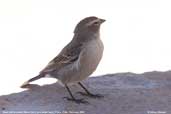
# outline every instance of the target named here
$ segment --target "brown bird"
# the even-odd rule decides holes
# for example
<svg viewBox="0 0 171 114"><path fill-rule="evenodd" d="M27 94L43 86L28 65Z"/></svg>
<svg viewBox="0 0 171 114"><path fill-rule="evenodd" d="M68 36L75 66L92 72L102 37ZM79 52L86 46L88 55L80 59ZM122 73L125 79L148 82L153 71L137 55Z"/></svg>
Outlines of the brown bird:
<svg viewBox="0 0 171 114"><path fill-rule="evenodd" d="M85 95L96 98L98 98L102 97L101 95L97 94L93 94L86 89L81 82L81 81L85 79L93 73L96 69L102 57L104 47L102 42L100 38L100 27L103 22L106 20L98 18L94 16L93 16L82 19L76 26L74 32L74 36L72 40L68 43L56 57L52 60L49 63L39 74L39 75L30 79L21 86L23 88L27 86L31 82L44 77L49 76L57 79L64 84L71 97L72 98L66 97L65 97L67 100L74 101L77 103L86 103L88 102L83 99L76 99L69 88L68 85L72 84L77 83L84 89L86 93L79 92L80 94Z"/></svg>

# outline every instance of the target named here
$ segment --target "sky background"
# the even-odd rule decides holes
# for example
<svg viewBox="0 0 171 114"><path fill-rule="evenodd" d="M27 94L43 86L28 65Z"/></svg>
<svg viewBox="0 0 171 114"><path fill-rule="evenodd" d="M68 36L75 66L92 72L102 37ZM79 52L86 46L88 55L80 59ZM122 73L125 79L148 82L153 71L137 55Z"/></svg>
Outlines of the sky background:
<svg viewBox="0 0 171 114"><path fill-rule="evenodd" d="M130 72L139 73L156 70L163 71L170 70L171 68L171 14L171 0L84 0L86 1L78 0L12 0L0 0L0 75L0 95L14 92L21 91L19 87L23 82L38 74L40 70L46 66L48 62L56 56L59 52L72 38L75 25L82 19L88 16L95 16L108 20L101 26L101 39L103 40L105 48L103 58L101 62L93 76L101 75L105 74L123 72ZM40 84L45 84L55 82L55 79L43 79L39 82L34 82Z"/></svg>

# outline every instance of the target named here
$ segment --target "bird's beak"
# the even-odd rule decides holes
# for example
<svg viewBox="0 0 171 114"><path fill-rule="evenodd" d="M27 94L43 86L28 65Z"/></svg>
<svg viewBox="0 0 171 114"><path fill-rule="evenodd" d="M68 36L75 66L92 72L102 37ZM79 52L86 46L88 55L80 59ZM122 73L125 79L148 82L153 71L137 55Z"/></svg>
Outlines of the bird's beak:
<svg viewBox="0 0 171 114"><path fill-rule="evenodd" d="M99 19L101 24L105 22L107 20L103 19Z"/></svg>

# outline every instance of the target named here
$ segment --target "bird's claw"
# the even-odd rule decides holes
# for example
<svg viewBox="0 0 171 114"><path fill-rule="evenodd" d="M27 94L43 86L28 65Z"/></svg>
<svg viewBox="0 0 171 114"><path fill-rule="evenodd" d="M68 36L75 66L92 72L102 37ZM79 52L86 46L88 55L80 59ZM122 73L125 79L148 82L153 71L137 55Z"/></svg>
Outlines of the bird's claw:
<svg viewBox="0 0 171 114"><path fill-rule="evenodd" d="M93 98L102 98L105 97L100 94L95 94L89 93L89 94L82 92L78 92L76 93L80 94L84 96L87 96Z"/></svg>
<svg viewBox="0 0 171 114"><path fill-rule="evenodd" d="M64 97L62 98L69 100L67 101L72 101L78 104L82 104L80 103L85 104L89 104L89 102L83 99L78 99L66 97Z"/></svg>

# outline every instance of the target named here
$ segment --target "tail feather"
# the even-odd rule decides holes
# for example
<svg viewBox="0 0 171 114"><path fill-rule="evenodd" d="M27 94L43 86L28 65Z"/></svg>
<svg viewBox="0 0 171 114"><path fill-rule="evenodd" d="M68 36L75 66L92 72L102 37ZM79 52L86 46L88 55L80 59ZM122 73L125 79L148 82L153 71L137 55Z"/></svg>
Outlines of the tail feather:
<svg viewBox="0 0 171 114"><path fill-rule="evenodd" d="M28 82L31 82L39 79L45 76L43 75L39 75L37 76L36 76L28 80Z"/></svg>
<svg viewBox="0 0 171 114"><path fill-rule="evenodd" d="M46 75L42 74L39 74L39 75L32 78L22 84L21 87L22 88L26 87L29 83L30 82L37 80L44 77Z"/></svg>

